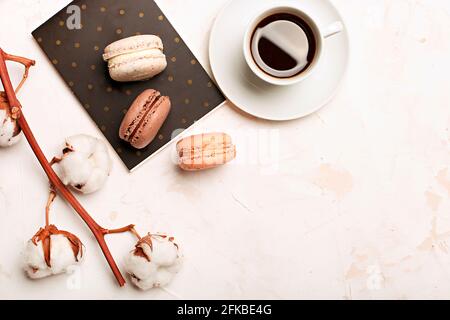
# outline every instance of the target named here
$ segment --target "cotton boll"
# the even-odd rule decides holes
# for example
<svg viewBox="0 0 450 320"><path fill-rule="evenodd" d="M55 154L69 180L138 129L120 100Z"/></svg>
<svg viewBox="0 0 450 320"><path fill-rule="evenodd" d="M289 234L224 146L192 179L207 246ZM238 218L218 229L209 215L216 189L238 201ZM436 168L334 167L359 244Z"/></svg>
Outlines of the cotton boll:
<svg viewBox="0 0 450 320"><path fill-rule="evenodd" d="M79 239L74 235L64 231L60 231L54 226L49 226L39 231L27 244L24 251L24 268L28 276L32 279L39 279L54 275L68 272L70 267L82 262L84 255L84 247Z"/></svg>
<svg viewBox="0 0 450 320"><path fill-rule="evenodd" d="M161 287L165 286L171 282L176 273L180 270L182 262L181 255L178 247L173 238L162 235L149 235L138 242L135 249L127 257L125 263L127 272L131 275L132 283L143 290L148 290L152 288Z"/></svg>
<svg viewBox="0 0 450 320"><path fill-rule="evenodd" d="M11 146L15 144L19 141L21 137L20 133L20 129L16 121L11 118L7 113L6 109L0 108L0 147L7 147Z"/></svg>
<svg viewBox="0 0 450 320"><path fill-rule="evenodd" d="M47 266L44 257L44 253L41 241L36 246L30 239L27 243L24 253L24 263L25 261L24 267L27 274L31 279L38 279L47 277L52 275L52 270Z"/></svg>
<svg viewBox="0 0 450 320"><path fill-rule="evenodd" d="M158 273L158 266L155 264L147 261L145 258L134 255L134 253L130 253L127 258L125 262L125 266L126 270L131 276L131 280L134 285L143 290L148 290L156 286L156 277Z"/></svg>
<svg viewBox="0 0 450 320"><path fill-rule="evenodd" d="M59 170L59 175L64 184L69 185L81 192L87 194L92 193L100 189L106 181L110 172L112 164L106 145L100 140L87 135L78 135L66 139L66 147L63 151L63 155L61 160L58 164Z"/></svg>
<svg viewBox="0 0 450 320"><path fill-rule="evenodd" d="M156 237L158 238L152 239L153 245L153 251L148 245L143 248L147 256L151 256L152 261L160 266L167 267L174 265L178 258L178 248L171 242L166 238L162 238Z"/></svg>
<svg viewBox="0 0 450 320"><path fill-rule="evenodd" d="M85 184L91 176L93 170L91 162L87 159L85 154L78 152L72 152L67 154L59 164L62 170L63 174L62 180L64 184L79 185Z"/></svg>
<svg viewBox="0 0 450 320"><path fill-rule="evenodd" d="M73 251L72 246L68 238L62 235L53 235L51 241L52 241L51 256L51 268L54 274L58 274L66 272L69 267L77 264L83 260L83 249L79 250L76 256Z"/></svg>

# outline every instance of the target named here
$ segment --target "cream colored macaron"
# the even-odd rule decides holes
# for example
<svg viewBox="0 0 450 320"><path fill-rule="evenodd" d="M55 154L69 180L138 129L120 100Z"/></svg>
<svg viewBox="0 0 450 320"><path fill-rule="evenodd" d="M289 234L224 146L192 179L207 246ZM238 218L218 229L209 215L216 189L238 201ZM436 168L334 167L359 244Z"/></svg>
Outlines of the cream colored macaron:
<svg viewBox="0 0 450 320"><path fill-rule="evenodd" d="M103 59L108 62L108 66L110 75L113 80L121 82L138 81L152 78L162 72L167 66L167 62L166 57L163 52L163 43L161 39L154 35L140 35L119 40L107 46L104 51Z"/></svg>

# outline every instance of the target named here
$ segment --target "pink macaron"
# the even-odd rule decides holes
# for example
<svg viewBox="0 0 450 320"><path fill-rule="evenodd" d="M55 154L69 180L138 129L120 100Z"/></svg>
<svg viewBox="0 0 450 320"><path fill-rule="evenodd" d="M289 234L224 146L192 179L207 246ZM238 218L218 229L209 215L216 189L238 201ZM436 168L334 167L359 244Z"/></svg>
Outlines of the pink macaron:
<svg viewBox="0 0 450 320"><path fill-rule="evenodd" d="M141 93L132 104L125 116L119 130L119 135L121 139L129 143L136 149L142 149L148 146L155 138L165 121L171 110L171 102L169 97L163 96L157 90L149 89Z"/></svg>

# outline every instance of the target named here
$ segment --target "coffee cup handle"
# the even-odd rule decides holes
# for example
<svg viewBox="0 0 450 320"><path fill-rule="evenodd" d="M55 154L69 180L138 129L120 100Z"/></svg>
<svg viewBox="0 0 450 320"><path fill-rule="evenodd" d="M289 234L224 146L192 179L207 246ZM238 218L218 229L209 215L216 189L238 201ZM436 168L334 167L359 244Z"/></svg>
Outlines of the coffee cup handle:
<svg viewBox="0 0 450 320"><path fill-rule="evenodd" d="M326 28L324 32L324 38L328 38L339 33L343 31L344 27L343 23L340 21L338 21L333 23Z"/></svg>

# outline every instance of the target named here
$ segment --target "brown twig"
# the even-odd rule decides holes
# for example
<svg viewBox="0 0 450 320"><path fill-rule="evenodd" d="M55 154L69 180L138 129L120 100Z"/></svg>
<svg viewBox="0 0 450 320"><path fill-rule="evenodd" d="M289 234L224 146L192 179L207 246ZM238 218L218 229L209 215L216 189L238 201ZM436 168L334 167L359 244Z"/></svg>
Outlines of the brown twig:
<svg viewBox="0 0 450 320"><path fill-rule="evenodd" d="M61 162L61 159L57 157L54 157L49 163L50 166L52 166L56 164Z"/></svg>
<svg viewBox="0 0 450 320"><path fill-rule="evenodd" d="M55 191L57 192L68 202L84 221L92 232L96 239L110 267L120 286L123 286L126 282L119 269L105 241L105 235L109 233L119 233L121 229L113 230L117 232L111 232L103 228L92 218L75 197L62 182L56 174L49 163L33 134L23 114L21 105L16 96L15 91L12 86L5 61L10 60L24 64L26 68L26 74L21 85L27 77L29 66L34 65L34 61L28 59L6 54L0 47L0 76L12 113L16 116L18 123L22 130L31 148L32 149Z"/></svg>
<svg viewBox="0 0 450 320"><path fill-rule="evenodd" d="M50 189L49 197L47 201L46 208L45 213L46 211L45 219L46 227L48 227L50 223L49 222L50 208L52 204L56 197L56 192L52 189L51 191Z"/></svg>
<svg viewBox="0 0 450 320"><path fill-rule="evenodd" d="M4 60L7 60L19 63L24 65L25 69L23 76L21 81L15 90L16 95L18 93L25 82L27 80L30 67L35 65L35 61L25 58L8 54L4 53L3 51Z"/></svg>
<svg viewBox="0 0 450 320"><path fill-rule="evenodd" d="M105 228L104 233L105 235L109 234L113 234L129 232L131 233L138 238L139 241L141 238L141 237L135 228L135 225L130 225L125 227L117 229L107 230Z"/></svg>

